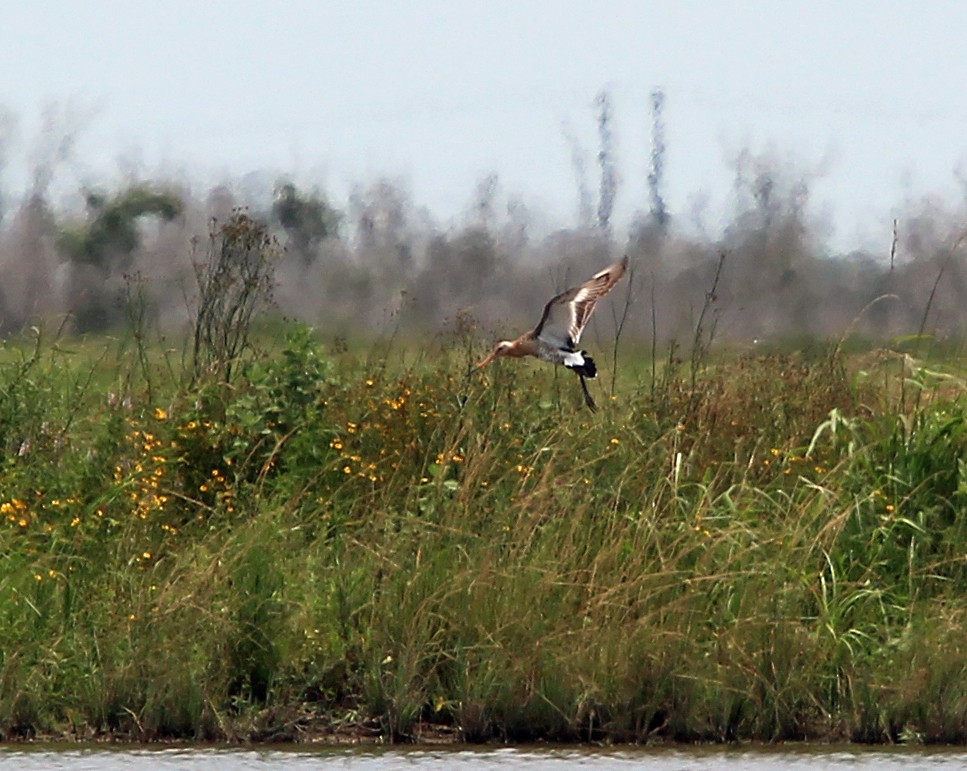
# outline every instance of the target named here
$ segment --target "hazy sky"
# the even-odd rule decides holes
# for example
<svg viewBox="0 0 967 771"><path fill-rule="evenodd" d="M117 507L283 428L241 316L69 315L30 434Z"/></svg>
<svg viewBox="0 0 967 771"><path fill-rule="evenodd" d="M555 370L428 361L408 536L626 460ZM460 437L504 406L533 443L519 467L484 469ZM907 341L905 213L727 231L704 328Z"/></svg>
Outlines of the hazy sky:
<svg viewBox="0 0 967 771"><path fill-rule="evenodd" d="M713 235L731 209L735 159L743 148L774 155L788 169L811 180L813 213L831 223L837 247L889 245L892 216L927 195L957 207L963 194L954 172L967 172L967 3L864 1L643 2L540 0L397 0L284 2L169 0L163 3L128 0L35 0L6 3L0 18L0 105L13 112L18 123L5 176L8 189L28 165L44 104L59 104L89 117L76 149L77 162L61 175L88 185L133 166L148 178L178 172L203 185L258 169L287 172L300 184L323 186L339 205L353 185L383 176L404 179L418 204L426 205L445 226L467 208L478 180L495 171L504 194L514 194L561 226L575 222L578 200L566 131L579 140L593 169L596 138L592 100L603 87L612 92L620 174L619 221L627 223L634 211L645 208L650 126L649 93L658 86L666 93L667 203L680 221L703 209Z"/></svg>

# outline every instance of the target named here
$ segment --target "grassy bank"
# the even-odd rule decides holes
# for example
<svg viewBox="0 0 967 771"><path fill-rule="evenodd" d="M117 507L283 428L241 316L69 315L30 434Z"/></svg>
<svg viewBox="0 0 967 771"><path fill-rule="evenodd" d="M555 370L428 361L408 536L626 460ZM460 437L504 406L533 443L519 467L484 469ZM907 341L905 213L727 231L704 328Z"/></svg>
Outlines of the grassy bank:
<svg viewBox="0 0 967 771"><path fill-rule="evenodd" d="M597 384L598 414L583 409L576 381L547 367L512 361L467 382L467 353L458 346L388 359L379 348L327 354L304 330L291 333L226 383L185 378L177 355L112 341L6 344L0 372L0 738L45 734L269 740L354 731L402 740L432 723L466 740L692 740L842 738L861 741L967 741L967 494L965 410L958 385L887 357L734 356L694 374L687 364L653 372L647 359L624 354L613 399L607 377Z"/></svg>

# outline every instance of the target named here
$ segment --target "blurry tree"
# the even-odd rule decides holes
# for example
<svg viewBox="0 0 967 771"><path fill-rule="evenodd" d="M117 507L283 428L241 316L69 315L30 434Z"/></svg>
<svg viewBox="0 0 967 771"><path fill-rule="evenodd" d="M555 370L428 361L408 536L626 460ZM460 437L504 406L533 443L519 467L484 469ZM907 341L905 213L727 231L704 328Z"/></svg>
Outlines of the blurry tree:
<svg viewBox="0 0 967 771"><path fill-rule="evenodd" d="M652 125L651 150L651 167L647 177L650 200L650 215L663 232L667 226L668 215L662 191L664 184L664 171L666 146L665 141L665 129L663 115L665 96L664 92L660 87L651 91Z"/></svg>
<svg viewBox="0 0 967 771"><path fill-rule="evenodd" d="M564 138L570 149L570 157L571 165L577 187L578 199L578 228L590 228L592 224L593 214L592 195L589 188L587 173L586 153L580 142L566 124L563 128Z"/></svg>
<svg viewBox="0 0 967 771"><path fill-rule="evenodd" d="M496 222L496 202L499 186L499 178L497 174L491 173L478 181L472 206L474 214L473 219L476 226L484 230L491 230Z"/></svg>
<svg viewBox="0 0 967 771"><path fill-rule="evenodd" d="M823 299L817 283L820 274L815 263L817 252L814 241L815 228L810 226L808 215L811 177L783 164L771 153L756 153L744 148L737 157L735 183L737 217L727 228L724 247L734 256L727 268L721 289L723 299L731 294L736 306L744 308L750 336L759 336L761 329L776 330L788 335L807 334L817 331L814 325L821 319L815 311Z"/></svg>
<svg viewBox="0 0 967 771"><path fill-rule="evenodd" d="M95 192L88 193L86 201L90 217L89 222L82 226L63 229L58 244L71 261L89 264L102 269L120 268L125 270L129 265L133 254L140 244L138 221L141 217L155 215L168 222L174 219L182 212L182 201L171 193L158 193L144 186L134 186L110 199L103 194Z"/></svg>
<svg viewBox="0 0 967 771"><path fill-rule="evenodd" d="M455 259L454 272L460 275L450 277L451 289L456 290L459 286L468 298L479 299L479 292L491 285L496 285L497 279L501 272L502 260L499 254L492 234L486 229L475 227L461 232L451 242Z"/></svg>
<svg viewBox="0 0 967 771"><path fill-rule="evenodd" d="M214 187L208 191L205 203L205 211L208 219L214 219L220 221L224 221L228 219L239 205L233 192L227 185L222 184Z"/></svg>
<svg viewBox="0 0 967 771"><path fill-rule="evenodd" d="M6 247L0 270L0 295L4 295L3 312L0 316L0 327L13 330L21 329L33 319L55 312L58 298L53 286L57 259L53 244L56 231L55 217L44 197L40 195L28 195L13 215L9 228L4 234Z"/></svg>
<svg viewBox="0 0 967 771"><path fill-rule="evenodd" d="M524 254L530 239L529 230L531 222L531 216L527 205L521 198L511 197L507 204L507 221L502 228L500 236L500 243L504 250L510 254L517 263L524 259Z"/></svg>
<svg viewBox="0 0 967 771"><path fill-rule="evenodd" d="M371 275L372 280L364 282L358 273L353 280L354 284L372 289L368 301L371 307L385 313L397 305L415 267L417 228L412 224L413 208L408 193L402 185L383 179L367 188L354 191L350 197L349 208L356 236L355 248L358 264Z"/></svg>
<svg viewBox="0 0 967 771"><path fill-rule="evenodd" d="M326 238L337 236L341 215L322 197L316 193L306 196L293 184L287 182L278 187L275 200L272 207L272 215L285 231L289 240L289 245L299 258L303 266L308 268L315 256L319 243Z"/></svg>
<svg viewBox="0 0 967 771"><path fill-rule="evenodd" d="M6 165L9 151L9 147L15 135L17 122L13 113L0 104L0 176ZM2 179L0 179L0 223L2 223L6 212L6 198L2 184Z"/></svg>
<svg viewBox="0 0 967 771"><path fill-rule="evenodd" d="M482 300L496 298L502 294L498 289L499 277L505 276L506 261L498 248L494 237L489 231L477 226L471 226L451 236L438 235L432 239L428 247L426 264L414 281L411 291L420 321L431 328L455 317L457 313L469 307L478 309Z"/></svg>
<svg viewBox="0 0 967 771"><path fill-rule="evenodd" d="M601 171L601 175L597 219L597 225L610 240L611 230L611 222L617 191L618 182L612 126L613 122L613 110L610 92L606 90L599 93L595 101L599 138L598 160Z"/></svg>
<svg viewBox="0 0 967 771"><path fill-rule="evenodd" d="M410 239L408 229L411 204L407 193L400 185L385 179L379 181L364 191L357 191L352 194L350 202L360 245L364 248L377 248L395 251L401 263L407 263L411 257L407 245Z"/></svg>
<svg viewBox="0 0 967 771"><path fill-rule="evenodd" d="M155 216L170 222L182 212L183 204L178 197L170 193L156 192L145 186L137 185L110 198L94 191L87 195L88 222L80 226L63 228L58 239L58 246L72 264L70 303L74 314L77 332L103 330L120 319L119 287L115 285L131 267L135 252L140 244L139 220L146 216Z"/></svg>
<svg viewBox="0 0 967 771"><path fill-rule="evenodd" d="M649 207L646 215L638 215L632 229L630 248L637 253L648 256L653 265L660 264L662 247L669 230L669 218L663 194L666 146L663 114L665 98L664 91L657 87L651 93L652 130L651 135L650 167L647 177L647 183L649 195Z"/></svg>
<svg viewBox="0 0 967 771"><path fill-rule="evenodd" d="M55 311L58 299L55 274L58 260L53 244L56 239L56 227L48 199L48 191L60 168L72 160L77 136L92 117L91 111L80 109L76 105L49 103L42 108L38 133L27 144L27 158L31 176L26 194L16 211L9 228L3 235L8 239L0 265L0 307L0 324L7 329L19 329L37 316L44 316ZM17 121L11 113L0 110L0 156L5 153L6 146L12 143L17 133ZM6 212L0 205L0 220Z"/></svg>
<svg viewBox="0 0 967 771"><path fill-rule="evenodd" d="M59 167L72 160L78 135L93 117L93 110L80 108L75 104L65 104L49 103L42 109L40 130L29 153L28 161L33 170L33 178L31 188L31 196L45 196Z"/></svg>

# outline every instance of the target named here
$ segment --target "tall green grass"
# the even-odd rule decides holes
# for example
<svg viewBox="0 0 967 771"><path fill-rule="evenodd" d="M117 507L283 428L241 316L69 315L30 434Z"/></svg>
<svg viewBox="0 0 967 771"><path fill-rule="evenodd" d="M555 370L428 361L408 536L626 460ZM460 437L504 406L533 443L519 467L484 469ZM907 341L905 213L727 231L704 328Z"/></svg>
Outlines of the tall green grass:
<svg viewBox="0 0 967 771"><path fill-rule="evenodd" d="M460 346L394 359L351 352L329 355L305 329L290 329L287 338L234 374L189 385L170 354L130 350L116 340L8 343L0 355L0 729L3 739L39 734L214 739L289 739L351 730L403 741L436 724L467 740L760 740L967 741L967 547L964 403L955 382L901 372L889 361L863 371L836 356L736 356L713 362L695 381L687 367L650 377L650 364L626 354L612 400L599 392L600 413L585 411L575 382L548 368L512 361L468 380ZM900 397L916 385L925 390L917 402Z"/></svg>

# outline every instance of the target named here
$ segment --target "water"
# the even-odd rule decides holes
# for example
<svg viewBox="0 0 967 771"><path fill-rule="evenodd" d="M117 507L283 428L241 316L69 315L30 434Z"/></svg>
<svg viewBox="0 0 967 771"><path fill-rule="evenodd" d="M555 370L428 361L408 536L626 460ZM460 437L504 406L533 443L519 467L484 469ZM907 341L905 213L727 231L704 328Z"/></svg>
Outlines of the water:
<svg viewBox="0 0 967 771"><path fill-rule="evenodd" d="M437 770L487 771L507 768L525 771L561 771L572 768L591 769L633 768L657 771L723 771L737 769L756 771L796 770L803 771L863 771L877 769L967 769L967 748L867 748L817 746L745 748L640 748L605 750L589 748L482 748L450 747L438 749L354 748L331 748L239 749L110 747L40 746L0 746L0 769L31 771L100 771L143 770L212 771L352 769L363 771L384 771L413 768Z"/></svg>

